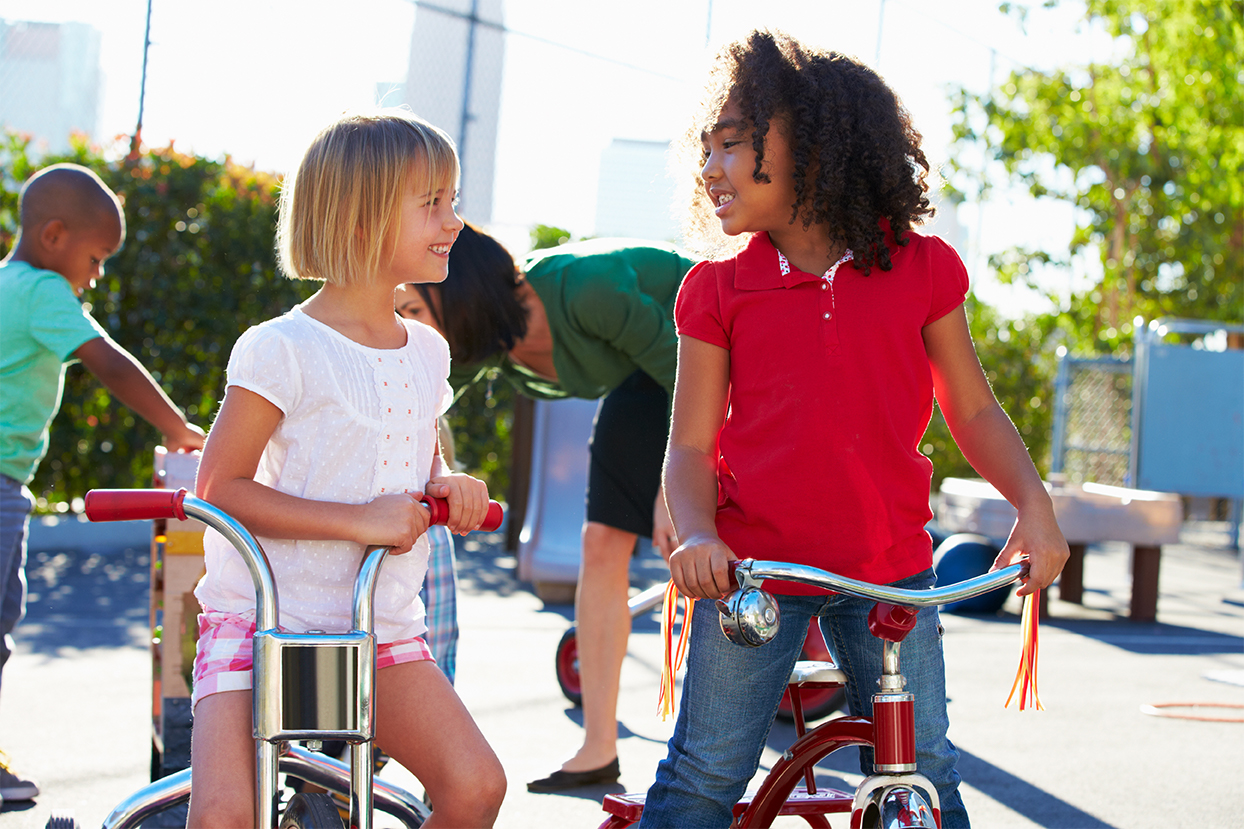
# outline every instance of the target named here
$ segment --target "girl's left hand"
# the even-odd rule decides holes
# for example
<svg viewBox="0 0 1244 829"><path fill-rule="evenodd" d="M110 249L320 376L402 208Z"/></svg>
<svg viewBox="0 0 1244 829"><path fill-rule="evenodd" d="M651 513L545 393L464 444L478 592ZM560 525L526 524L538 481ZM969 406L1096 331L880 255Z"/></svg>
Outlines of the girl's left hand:
<svg viewBox="0 0 1244 829"><path fill-rule="evenodd" d="M1057 523L1052 509L1021 510L1006 544L995 560L993 569L1001 569L1026 557L1031 565L1027 576L1015 595L1022 597L1048 587L1059 574L1069 557L1068 545Z"/></svg>
<svg viewBox="0 0 1244 829"><path fill-rule="evenodd" d="M489 500L487 487L485 483L464 473L452 473L430 479L424 490L425 494L448 500L449 517L445 524L453 533L464 535L478 528L486 518Z"/></svg>

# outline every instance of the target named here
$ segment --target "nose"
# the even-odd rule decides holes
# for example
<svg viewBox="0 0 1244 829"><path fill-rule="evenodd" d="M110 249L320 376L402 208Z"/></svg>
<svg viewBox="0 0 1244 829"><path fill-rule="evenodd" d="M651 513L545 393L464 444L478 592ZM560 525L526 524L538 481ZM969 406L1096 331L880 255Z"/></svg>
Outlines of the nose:
<svg viewBox="0 0 1244 829"><path fill-rule="evenodd" d="M710 151L706 155L701 170L701 179L706 182L714 180L720 177L720 164L715 153Z"/></svg>
<svg viewBox="0 0 1244 829"><path fill-rule="evenodd" d="M444 222L444 227L455 232L460 231L464 226L464 220L458 215L454 206L450 203L449 209Z"/></svg>

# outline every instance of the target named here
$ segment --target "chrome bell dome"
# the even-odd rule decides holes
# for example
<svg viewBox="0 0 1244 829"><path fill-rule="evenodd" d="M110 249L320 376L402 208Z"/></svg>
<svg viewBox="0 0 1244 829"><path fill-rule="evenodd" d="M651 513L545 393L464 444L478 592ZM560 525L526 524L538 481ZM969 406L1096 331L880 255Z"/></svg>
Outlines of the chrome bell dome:
<svg viewBox="0 0 1244 829"><path fill-rule="evenodd" d="M722 631L731 642L746 647L758 647L771 641L777 634L780 623L780 613L778 605L773 596L760 588L749 586L734 592L716 601Z"/></svg>

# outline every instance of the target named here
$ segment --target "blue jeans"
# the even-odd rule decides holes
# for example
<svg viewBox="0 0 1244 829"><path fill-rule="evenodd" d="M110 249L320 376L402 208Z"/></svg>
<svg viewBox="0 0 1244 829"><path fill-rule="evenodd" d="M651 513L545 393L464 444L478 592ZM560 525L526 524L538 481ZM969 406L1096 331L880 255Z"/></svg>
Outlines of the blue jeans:
<svg viewBox="0 0 1244 829"><path fill-rule="evenodd" d="M743 648L728 641L719 629L718 614L710 602L699 602L694 614L681 706L667 757L658 766L655 782L648 792L640 827L729 827L733 808L757 770L772 723L811 618L815 615L841 669L848 675L847 697L853 714L871 716L873 691L882 669L882 643L867 631L867 616L874 602L841 595L777 596L782 620L775 640L759 648ZM941 631L936 608L921 609L917 624L901 646L901 662L908 689L916 694L915 722L918 769L938 788L944 829L968 827L968 818L957 789L960 778L954 767L959 754L946 737L948 727ZM934 584L932 569L894 584L921 590ZM861 772L872 774L872 749L861 750Z"/></svg>
<svg viewBox="0 0 1244 829"><path fill-rule="evenodd" d="M26 588L25 570L29 517L35 503L28 489L18 481L5 475L0 475L0 678L5 663L11 654L13 645L10 633L25 614Z"/></svg>

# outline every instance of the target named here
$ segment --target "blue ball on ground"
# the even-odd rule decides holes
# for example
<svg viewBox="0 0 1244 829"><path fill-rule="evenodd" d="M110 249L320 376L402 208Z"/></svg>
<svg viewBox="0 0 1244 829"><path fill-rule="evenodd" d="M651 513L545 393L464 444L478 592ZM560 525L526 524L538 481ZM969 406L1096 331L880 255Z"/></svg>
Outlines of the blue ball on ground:
<svg viewBox="0 0 1244 829"><path fill-rule="evenodd" d="M939 587L956 583L987 573L1001 550L986 537L970 533L958 533L949 536L936 547L933 558L933 564ZM954 613L973 614L996 614L1003 606L1010 593L1011 584L985 594L942 606L941 610Z"/></svg>

